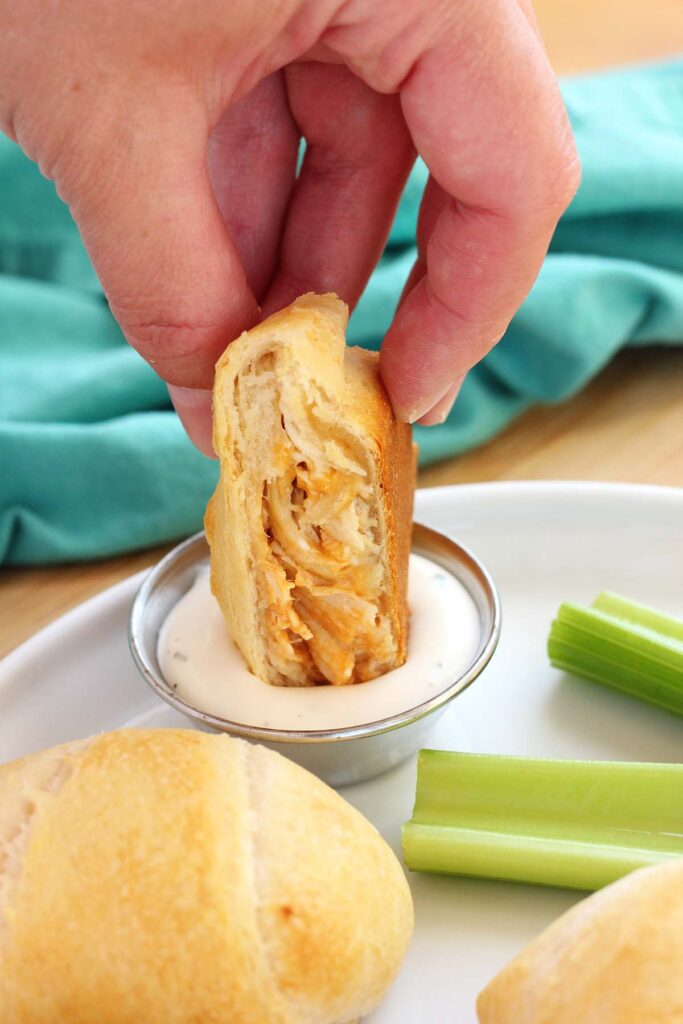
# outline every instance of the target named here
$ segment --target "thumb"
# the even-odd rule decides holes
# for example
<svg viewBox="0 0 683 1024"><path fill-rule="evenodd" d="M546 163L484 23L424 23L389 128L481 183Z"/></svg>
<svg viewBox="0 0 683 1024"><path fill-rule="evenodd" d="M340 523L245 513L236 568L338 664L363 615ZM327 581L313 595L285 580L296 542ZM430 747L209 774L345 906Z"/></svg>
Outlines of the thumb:
<svg viewBox="0 0 683 1024"><path fill-rule="evenodd" d="M67 152L54 175L61 195L69 203L110 305L126 337L169 385L173 401L194 442L210 455L210 398L215 362L227 344L258 318L258 307L213 195L206 162L207 126L204 112L196 109L181 116L155 117L154 123L125 124L107 144L106 161L92 154L72 160Z"/></svg>

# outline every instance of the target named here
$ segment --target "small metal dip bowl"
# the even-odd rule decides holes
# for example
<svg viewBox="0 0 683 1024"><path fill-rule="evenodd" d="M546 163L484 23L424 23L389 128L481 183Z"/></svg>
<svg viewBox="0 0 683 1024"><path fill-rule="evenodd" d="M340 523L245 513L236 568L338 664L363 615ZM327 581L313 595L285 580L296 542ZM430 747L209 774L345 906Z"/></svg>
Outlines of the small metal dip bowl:
<svg viewBox="0 0 683 1024"><path fill-rule="evenodd" d="M324 730L282 730L229 721L194 707L181 698L163 677L158 660L157 649L160 630L171 609L194 584L198 571L209 564L209 549L203 533L197 534L176 547L153 568L144 580L133 602L129 623L129 642L133 658L143 677L158 696L201 728L215 730L263 744L289 757L336 787L369 779L401 763L424 745L427 736L449 703L479 676L493 655L498 642L501 625L500 603L496 588L488 572L472 553L447 536L419 524L413 524L412 551L427 558L457 578L469 593L477 609L480 627L479 641L468 667L430 699L385 718L364 724Z"/></svg>

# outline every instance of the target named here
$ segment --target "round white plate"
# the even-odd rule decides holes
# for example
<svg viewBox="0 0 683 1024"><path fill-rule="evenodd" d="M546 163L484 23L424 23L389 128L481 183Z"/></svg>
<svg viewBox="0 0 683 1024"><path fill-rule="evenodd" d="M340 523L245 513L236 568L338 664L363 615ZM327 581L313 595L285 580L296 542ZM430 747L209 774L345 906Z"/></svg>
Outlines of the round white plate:
<svg viewBox="0 0 683 1024"><path fill-rule="evenodd" d="M549 624L561 600L591 601L603 588L613 590L683 617L683 491L651 487L562 483L503 483L438 489L418 492L415 518L456 537L481 557L499 585L503 608L503 630L499 649L481 678L453 702L431 738L434 747L468 751L575 758L683 761L683 720L598 686L566 677L550 668L544 651ZM0 663L0 761L75 737L124 726L188 726L188 722L155 698L137 674L127 649L127 612L142 574L105 591L45 629ZM415 900L416 932L407 960L384 1004L370 1019L375 1024L475 1024L475 995L508 959L579 897L566 891L415 874L410 879ZM416 779L413 760L381 778L344 790L344 795L374 823L400 855L399 827L411 814Z"/></svg>

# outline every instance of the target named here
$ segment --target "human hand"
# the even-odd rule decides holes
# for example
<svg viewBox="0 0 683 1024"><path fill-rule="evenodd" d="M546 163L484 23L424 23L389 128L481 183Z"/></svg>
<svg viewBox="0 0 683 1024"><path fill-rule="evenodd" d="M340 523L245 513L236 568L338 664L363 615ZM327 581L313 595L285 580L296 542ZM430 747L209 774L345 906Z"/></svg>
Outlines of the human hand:
<svg viewBox="0 0 683 1024"><path fill-rule="evenodd" d="M0 42L0 124L42 168L72 210L112 308L127 338L169 384L174 403L194 442L210 453L210 393L214 363L230 338L304 291L336 291L353 307L383 249L400 194L417 150L431 171L418 222L418 259L383 345L379 366L399 416L431 424L445 418L464 374L498 341L538 273L556 222L578 187L578 163L568 121L534 21L530 0L236 0L172 0L162 6L154 0L117 5L69 0L47 6L35 0L0 0L4 30ZM300 136L309 144L299 177L296 170Z"/></svg>

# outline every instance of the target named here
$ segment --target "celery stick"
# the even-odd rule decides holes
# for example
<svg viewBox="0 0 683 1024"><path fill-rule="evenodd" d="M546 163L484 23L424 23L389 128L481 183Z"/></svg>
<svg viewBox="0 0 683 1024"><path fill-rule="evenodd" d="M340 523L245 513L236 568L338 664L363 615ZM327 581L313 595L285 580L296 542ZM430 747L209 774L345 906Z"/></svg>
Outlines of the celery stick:
<svg viewBox="0 0 683 1024"><path fill-rule="evenodd" d="M574 650L566 651L561 644L556 644L553 649L552 663L554 667L568 673L612 688L640 700L644 700L643 689L647 688L647 703L679 715L683 715L683 691L659 682L634 672L623 671L617 681L614 678L614 664L608 660L603 660L592 655L588 664L578 657Z"/></svg>
<svg viewBox="0 0 683 1024"><path fill-rule="evenodd" d="M629 600L611 592L602 592L592 603L592 607L613 617L645 627L666 637L683 642L683 621L664 614L650 607Z"/></svg>
<svg viewBox="0 0 683 1024"><path fill-rule="evenodd" d="M683 856L683 765L663 764L559 761L423 750L419 754L416 799L412 819L403 826L402 838L405 861L410 870L464 875L589 890L601 887L639 867Z"/></svg>
<svg viewBox="0 0 683 1024"><path fill-rule="evenodd" d="M602 593L589 609L570 603L562 604L552 625L548 640L548 652L551 664L570 673L613 688L672 712L683 715L683 622L610 593Z"/></svg>

